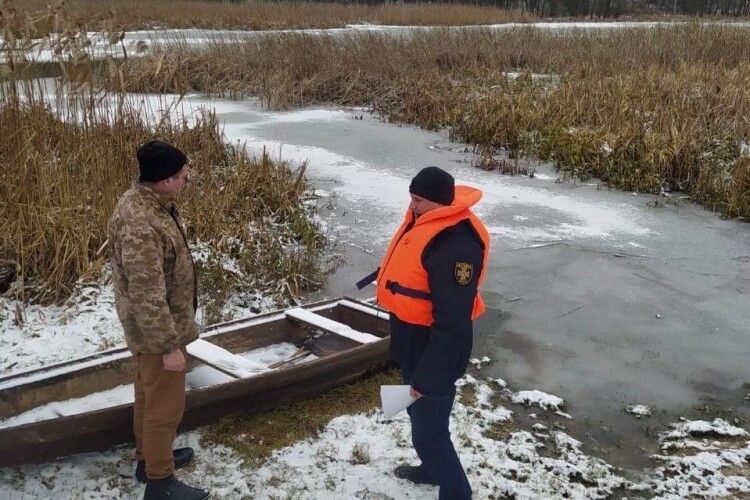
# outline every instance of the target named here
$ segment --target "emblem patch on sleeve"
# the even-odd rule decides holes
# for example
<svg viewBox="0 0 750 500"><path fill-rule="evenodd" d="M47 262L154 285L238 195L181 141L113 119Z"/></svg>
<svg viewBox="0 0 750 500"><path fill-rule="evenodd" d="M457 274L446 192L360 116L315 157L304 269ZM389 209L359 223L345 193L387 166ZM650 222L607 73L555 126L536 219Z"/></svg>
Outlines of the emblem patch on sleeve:
<svg viewBox="0 0 750 500"><path fill-rule="evenodd" d="M457 283L461 285L465 285L469 284L472 278L473 274L473 264L464 262L456 262L455 265L454 272L455 278Z"/></svg>

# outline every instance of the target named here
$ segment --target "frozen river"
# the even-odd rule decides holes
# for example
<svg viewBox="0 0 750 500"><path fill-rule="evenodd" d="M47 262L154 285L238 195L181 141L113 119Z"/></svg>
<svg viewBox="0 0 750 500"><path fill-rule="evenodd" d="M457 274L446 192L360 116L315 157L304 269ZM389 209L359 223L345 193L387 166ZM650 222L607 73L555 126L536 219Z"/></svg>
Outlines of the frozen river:
<svg viewBox="0 0 750 500"><path fill-rule="evenodd" d="M307 175L320 194L321 218L344 260L317 297L348 295L364 297L373 295L373 288L358 293L353 282L376 268L384 248L401 219L408 202L408 185L412 176L425 165L437 165L451 172L458 182L480 187L485 196L475 208L493 235L490 267L483 290L489 311L475 325L475 356L494 360L483 372L506 379L518 389L537 388L565 398L583 442L604 452L614 464L633 465L644 458L640 446L649 447L648 427L674 421L678 416L748 418L750 407L744 399L750 379L750 227L745 223L723 220L718 215L686 202L654 207L654 196L598 189L595 182L579 184L559 181L549 166L541 165L535 178L503 175L472 168L470 147L447 141L445 135L386 123L358 109L316 108L276 113L262 110L254 101L231 102L188 99L187 105L214 105L230 140L243 142L253 150L267 149L275 157L294 162L308 161ZM656 410L652 419L638 420L623 411L624 406L638 403L650 405Z"/></svg>
<svg viewBox="0 0 750 500"><path fill-rule="evenodd" d="M563 397L575 419L566 423L586 445L599 450L615 465L639 466L656 444L648 429L663 428L681 416L708 419L718 416L746 422L749 418L750 366L750 225L721 219L718 215L684 201L667 202L663 197L599 189L595 181L583 183L559 182L550 165L539 165L534 178L504 175L473 168L471 147L448 141L445 133L427 132L414 127L386 123L362 109L322 107L270 113L252 99L233 101L188 96L177 106L189 114L204 106L215 110L229 141L242 143L255 153L265 148L272 156L298 164L307 161L307 175L317 192L322 224L343 262L329 278L323 290L305 299L350 295L369 298L375 289L356 290L354 283L375 268L409 201L408 186L413 175L426 165L437 165L451 172L458 182L480 187L485 196L475 208L493 236L490 265L483 291L489 311L475 324L475 356L493 359L482 374L503 377L517 390L538 389ZM174 103L175 97L137 96L153 117ZM623 411L625 405L646 404L655 409L653 417L639 420Z"/></svg>

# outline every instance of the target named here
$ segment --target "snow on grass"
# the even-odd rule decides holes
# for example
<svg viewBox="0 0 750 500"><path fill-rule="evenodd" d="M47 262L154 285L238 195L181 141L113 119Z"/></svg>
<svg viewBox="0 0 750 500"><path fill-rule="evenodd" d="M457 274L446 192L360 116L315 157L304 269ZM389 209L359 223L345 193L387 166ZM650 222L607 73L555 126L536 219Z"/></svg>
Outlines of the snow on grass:
<svg viewBox="0 0 750 500"><path fill-rule="evenodd" d="M189 483L203 486L211 490L214 498L391 498L420 499L435 498L437 487L413 485L392 475L391 470L401 463L416 463L417 457L412 448L408 416L404 412L388 423L381 423L377 411L365 414L340 416L330 421L318 436L275 451L269 459L255 469L247 465L233 450L202 441L200 430L180 436L175 446L191 445L196 449L196 463L178 472L179 477ZM503 440L486 437L492 426L512 422L512 412L492 403L498 384L468 377L463 382L476 392L476 403L471 406L456 402L451 422L452 435L476 498L511 496L518 498L537 498L544 496L583 498L605 498L625 483L608 464L582 452L578 441L561 432L531 434L523 430L512 432ZM82 455L61 459L54 463L0 469L0 498L60 497L65 498L140 498L144 488L130 478L134 466L132 447L120 447L103 453Z"/></svg>
<svg viewBox="0 0 750 500"><path fill-rule="evenodd" d="M122 329L116 314L112 289L102 281L98 284L79 284L71 297L61 305L49 306L33 305L23 308L17 301L0 297L0 375L7 374L83 356L124 344ZM21 318L17 318L17 310L21 312Z"/></svg>
<svg viewBox="0 0 750 500"><path fill-rule="evenodd" d="M717 418L713 422L685 420L679 423L670 425L673 429L660 435L661 448L664 453L651 456L663 464L654 470L651 477L645 482L633 487L643 490L647 490L663 499L736 497L750 492L750 440L743 440L750 436L746 430L731 425L725 421ZM705 436L699 441L694 439L695 436Z"/></svg>
<svg viewBox="0 0 750 500"><path fill-rule="evenodd" d="M678 455L663 454L652 457L661 464L652 471L644 471L645 480L637 485L624 480L615 469L602 460L585 454L580 442L564 432L536 422L526 431L513 417L513 413L498 403L497 395L508 391L494 379L479 380L467 375L456 384L463 390L472 390L474 398L458 398L451 419L452 437L473 489L475 498L508 497L520 499L545 498L606 498L616 494L625 496L654 495L664 499L729 497L749 493L748 466L750 443L747 432L718 419L712 422L685 421L674 424L672 430L661 435L662 443L684 442ZM388 422L382 422L377 411L362 414L344 415L333 419L315 436L276 451L257 467L246 463L233 449L210 442L197 430L179 436L175 446L193 446L196 450L195 462L177 473L183 481L209 489L215 498L302 498L433 499L437 493L437 487L412 484L391 474L396 465L418 463L411 444L408 416L403 412ZM0 469L0 498L141 498L144 488L131 478L134 463L132 447L124 446L101 453L83 454L44 464ZM711 433L724 441L696 441L693 436ZM696 448L693 455L686 454L686 448ZM501 425L506 433L492 432ZM237 440L248 438L238 434Z"/></svg>
<svg viewBox="0 0 750 500"><path fill-rule="evenodd" d="M49 306L33 305L23 307L20 302L0 296L0 376L56 363L125 345L123 333L114 305L114 296L107 266L96 283L78 283L70 298L62 304ZM272 310L279 306L269 293L257 290L248 290L231 296L223 306L222 315L227 319L249 317ZM197 262L219 261L226 272L239 272L236 261L232 258L215 252L208 244L198 242L192 253ZM200 306L195 318L200 324L204 323L204 311Z"/></svg>
<svg viewBox="0 0 750 500"><path fill-rule="evenodd" d="M662 498L672 498L701 497L705 498L734 497L739 493L750 493L750 481L745 477L731 474L725 475L721 469L747 463L750 455L750 444L742 449L724 451L720 453L701 452L693 456L681 457L655 457L667 462L667 465L659 469L659 482L653 491Z"/></svg>
<svg viewBox="0 0 750 500"><path fill-rule="evenodd" d="M274 298L267 293L256 291L250 292L242 292L232 295L227 301L222 309L221 313L222 317L229 320L252 317L258 314L278 308L278 304Z"/></svg>
<svg viewBox="0 0 750 500"><path fill-rule="evenodd" d="M650 406L646 405L638 404L630 405L626 406L625 411L639 418L647 417L652 415L652 410Z"/></svg>
<svg viewBox="0 0 750 500"><path fill-rule="evenodd" d="M672 425L672 430L664 433L660 436L662 440L680 439L695 436L743 437L750 437L750 435L746 430L732 425L720 418L716 418L711 422L700 420L691 421L687 420Z"/></svg>
<svg viewBox="0 0 750 500"><path fill-rule="evenodd" d="M545 410L552 411L560 411L564 404L564 400L556 396L537 390L526 390L518 392L512 396L513 403L519 404L523 404L527 406L537 406Z"/></svg>
<svg viewBox="0 0 750 500"><path fill-rule="evenodd" d="M500 378L488 378L488 380L492 381L498 385L502 388L506 388L507 387L507 383L504 379Z"/></svg>
<svg viewBox="0 0 750 500"><path fill-rule="evenodd" d="M194 263L198 264L207 265L215 264L225 271L234 275L240 278L245 277L236 258L230 256L225 253L217 253L213 248L210 242L206 242L198 240L191 245L191 253ZM229 238L223 238L219 245L228 250L237 253L241 252L244 248L243 242L236 238L231 237Z"/></svg>

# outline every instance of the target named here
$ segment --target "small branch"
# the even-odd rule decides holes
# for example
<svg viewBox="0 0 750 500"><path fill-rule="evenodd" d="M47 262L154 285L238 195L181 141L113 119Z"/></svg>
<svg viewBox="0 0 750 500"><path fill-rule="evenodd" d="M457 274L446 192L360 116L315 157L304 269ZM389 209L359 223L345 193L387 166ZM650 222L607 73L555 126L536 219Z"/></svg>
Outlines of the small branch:
<svg viewBox="0 0 750 500"><path fill-rule="evenodd" d="M293 362L306 357L310 355L311 353L307 351L303 348L296 351L290 358L268 365L268 368L275 369L285 366Z"/></svg>
<svg viewBox="0 0 750 500"><path fill-rule="evenodd" d="M507 250L509 252L524 250L531 249L537 249L556 246L559 245L566 244L566 241L554 241L556 242L551 242L539 244Z"/></svg>
<svg viewBox="0 0 750 500"><path fill-rule="evenodd" d="M561 318L569 315L583 308L584 306L585 305L581 305L569 311L558 316L557 317L557 318Z"/></svg>
<svg viewBox="0 0 750 500"><path fill-rule="evenodd" d="M109 241L109 239L106 239L102 245L99 248L96 253L97 258L99 256L100 256L107 246Z"/></svg>

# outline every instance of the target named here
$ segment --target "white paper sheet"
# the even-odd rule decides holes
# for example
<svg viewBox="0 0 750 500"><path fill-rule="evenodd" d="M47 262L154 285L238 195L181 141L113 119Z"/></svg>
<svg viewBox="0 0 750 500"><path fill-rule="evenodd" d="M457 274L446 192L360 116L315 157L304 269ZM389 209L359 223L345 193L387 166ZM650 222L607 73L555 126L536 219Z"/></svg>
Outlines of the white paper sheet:
<svg viewBox="0 0 750 500"><path fill-rule="evenodd" d="M384 420L388 420L392 418L401 411L405 409L415 401L410 395L410 385L383 385L381 388L381 400Z"/></svg>

